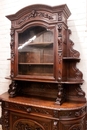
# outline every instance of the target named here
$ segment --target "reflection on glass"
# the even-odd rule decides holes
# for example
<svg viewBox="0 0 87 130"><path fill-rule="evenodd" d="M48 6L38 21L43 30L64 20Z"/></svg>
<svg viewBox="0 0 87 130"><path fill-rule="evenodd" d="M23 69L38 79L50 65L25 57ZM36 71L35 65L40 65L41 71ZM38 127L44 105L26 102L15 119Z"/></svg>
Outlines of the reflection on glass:
<svg viewBox="0 0 87 130"><path fill-rule="evenodd" d="M18 43L19 41L18 50L18 74L24 75L28 75L45 76L52 76L53 74L53 35L52 31L50 31L43 27L37 26L30 28L26 30L22 33L19 33L19 39Z"/></svg>

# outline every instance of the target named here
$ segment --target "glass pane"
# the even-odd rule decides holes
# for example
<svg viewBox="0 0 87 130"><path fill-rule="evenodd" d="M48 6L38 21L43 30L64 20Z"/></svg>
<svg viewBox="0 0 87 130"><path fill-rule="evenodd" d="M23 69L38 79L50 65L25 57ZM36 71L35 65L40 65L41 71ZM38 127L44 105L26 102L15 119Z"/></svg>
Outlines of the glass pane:
<svg viewBox="0 0 87 130"><path fill-rule="evenodd" d="M53 74L53 32L46 29L46 28L40 26L37 26L30 28L26 30L22 33L19 33L18 50L18 74L25 75L29 75L46 76L52 76Z"/></svg>

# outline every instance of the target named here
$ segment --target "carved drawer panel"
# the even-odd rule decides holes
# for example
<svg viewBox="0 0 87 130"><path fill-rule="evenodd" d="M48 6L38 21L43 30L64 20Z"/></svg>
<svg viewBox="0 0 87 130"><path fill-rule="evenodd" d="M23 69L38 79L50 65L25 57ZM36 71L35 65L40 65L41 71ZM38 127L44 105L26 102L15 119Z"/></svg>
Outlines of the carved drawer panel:
<svg viewBox="0 0 87 130"><path fill-rule="evenodd" d="M37 107L33 105L34 106L30 105L26 105L8 102L3 102L3 108L7 108L5 109L17 112L19 111L19 112L23 113L27 114L26 113L30 115L40 116L41 117L52 118L57 120L61 119L62 120L70 120L74 119L78 118L77 119L84 116L86 113L86 106L84 106L80 108L76 109L71 109L73 110L69 109L65 110L64 108L63 110L57 109L49 109L48 107L48 109L41 106Z"/></svg>
<svg viewBox="0 0 87 130"><path fill-rule="evenodd" d="M9 110L16 111L18 112L19 111L23 113L26 113L32 115L36 115L44 117L42 116L44 116L48 118L54 118L54 119L58 118L58 110L46 109L42 107L37 107L26 105L19 104L6 102L3 102L3 108L5 108Z"/></svg>

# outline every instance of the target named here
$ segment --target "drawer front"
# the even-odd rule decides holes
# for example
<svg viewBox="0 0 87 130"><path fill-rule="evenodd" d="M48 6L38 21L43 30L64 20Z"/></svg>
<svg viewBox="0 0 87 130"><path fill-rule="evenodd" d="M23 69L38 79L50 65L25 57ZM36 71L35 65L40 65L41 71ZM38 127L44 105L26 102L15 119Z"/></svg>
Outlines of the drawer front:
<svg viewBox="0 0 87 130"><path fill-rule="evenodd" d="M61 109L49 109L48 107L48 109L41 106L37 107L33 105L28 106L30 105L20 104L8 102L3 102L2 104L3 108L4 108L8 110L12 110L10 111L25 113L26 115L26 113L30 115L44 117L57 120L70 120L74 119L78 118L76 119L83 117L86 113L86 106L82 106L81 108L75 109L70 110L70 109L65 110Z"/></svg>
<svg viewBox="0 0 87 130"><path fill-rule="evenodd" d="M49 118L58 119L58 114L59 116L58 111L58 110L49 109L41 107L42 106L38 107L32 106L20 104L15 103L3 102L2 105L4 109L5 107L5 109L17 112L25 113L26 115L26 113L30 115L33 115L43 117Z"/></svg>

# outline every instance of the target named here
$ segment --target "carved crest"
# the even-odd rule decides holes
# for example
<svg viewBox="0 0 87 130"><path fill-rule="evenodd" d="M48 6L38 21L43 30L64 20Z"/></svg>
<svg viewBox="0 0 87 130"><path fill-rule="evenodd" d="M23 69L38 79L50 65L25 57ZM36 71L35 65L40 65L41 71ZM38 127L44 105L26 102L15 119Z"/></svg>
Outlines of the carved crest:
<svg viewBox="0 0 87 130"><path fill-rule="evenodd" d="M21 17L23 18L18 21L18 24L20 24L25 21L30 20L28 19L38 17L42 18L40 17L46 18L50 20L54 19L53 16L48 13L47 13L40 11L32 10L32 12L27 15L23 17Z"/></svg>

